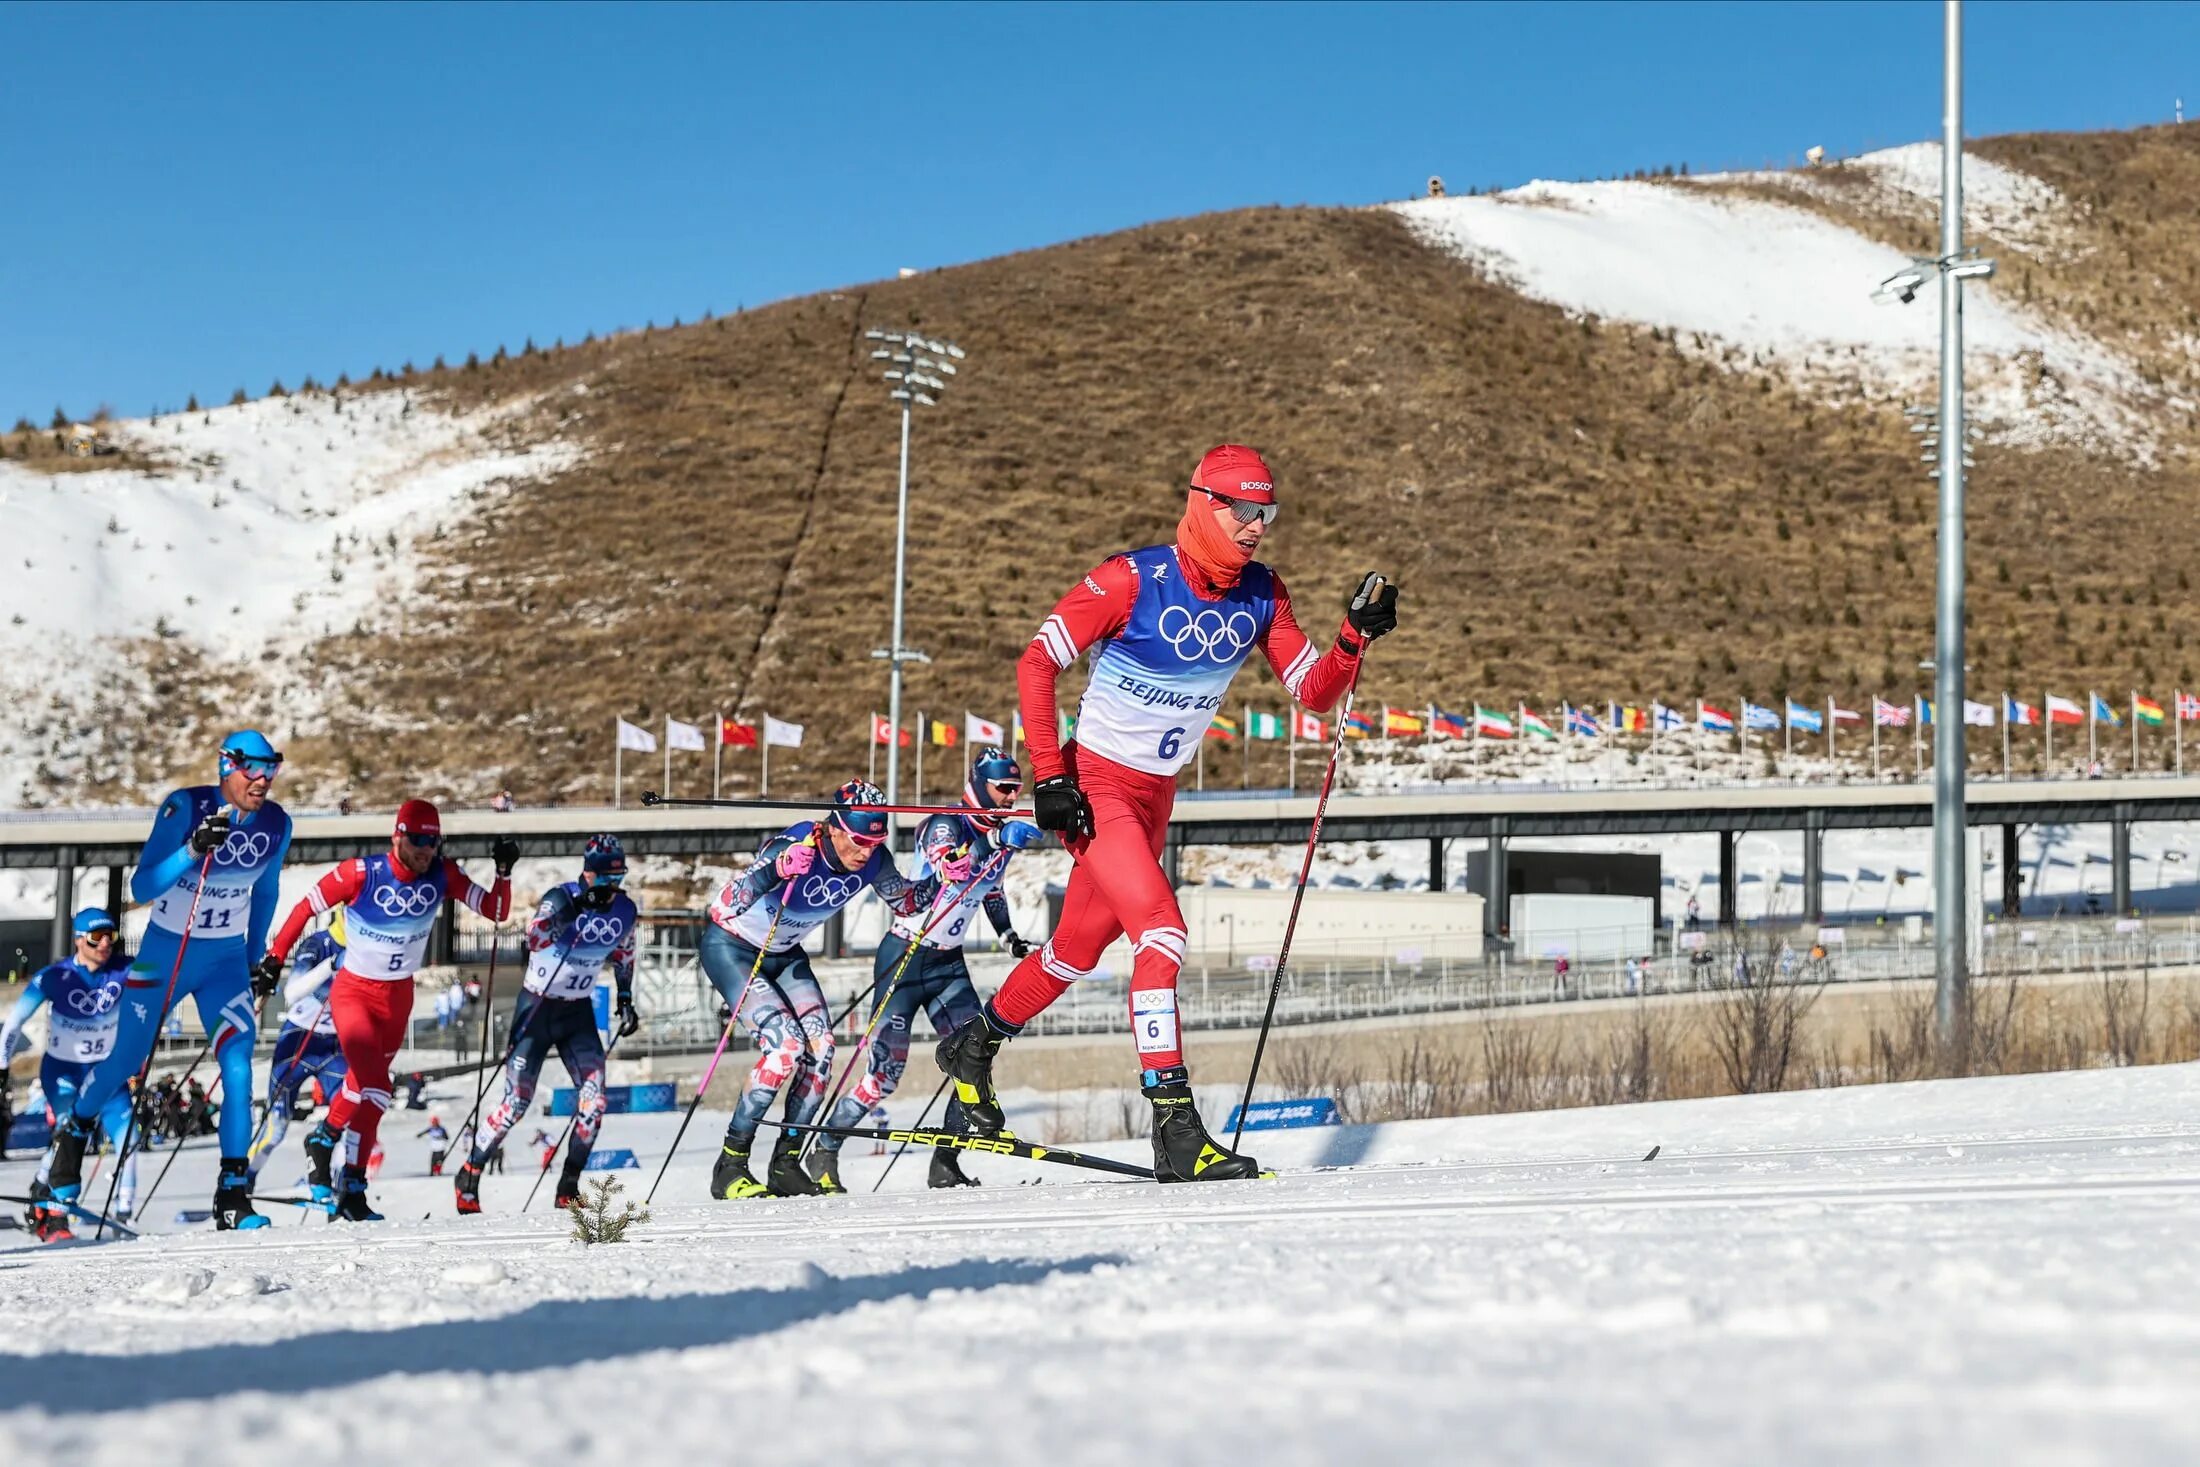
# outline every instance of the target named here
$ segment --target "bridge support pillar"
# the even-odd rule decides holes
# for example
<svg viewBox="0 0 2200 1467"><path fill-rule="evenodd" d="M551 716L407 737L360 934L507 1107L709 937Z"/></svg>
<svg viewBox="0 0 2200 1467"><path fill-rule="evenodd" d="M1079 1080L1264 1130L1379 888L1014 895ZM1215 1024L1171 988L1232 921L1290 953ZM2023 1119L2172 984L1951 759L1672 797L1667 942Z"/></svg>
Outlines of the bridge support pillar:
<svg viewBox="0 0 2200 1467"><path fill-rule="evenodd" d="M1181 866L1181 847L1178 842L1171 840L1165 844L1162 855L1162 866L1169 884L1172 890L1182 885Z"/></svg>
<svg viewBox="0 0 2200 1467"><path fill-rule="evenodd" d="M1734 927L1737 923L1738 898L1737 835L1732 831L1719 831L1718 836L1719 843L1718 870L1719 900L1718 922L1721 927Z"/></svg>
<svg viewBox="0 0 2200 1467"><path fill-rule="evenodd" d="M2002 917L2017 918L2021 916L2022 881L2019 826L2005 823L2001 828Z"/></svg>
<svg viewBox="0 0 2200 1467"><path fill-rule="evenodd" d="M1507 823L1502 816L1492 818L1486 848L1484 895L1485 905L1485 938L1498 938L1505 935L1509 926L1509 903L1506 865L1507 853Z"/></svg>
<svg viewBox="0 0 2200 1467"><path fill-rule="evenodd" d="M48 962L57 960L72 952L72 921L75 904L75 882L76 850L69 846L61 846L56 853L55 894L50 933Z"/></svg>
<svg viewBox="0 0 2200 1467"><path fill-rule="evenodd" d="M1445 889L1446 878L1445 863L1445 839L1441 837L1431 837L1429 843L1429 888L1432 893L1442 893Z"/></svg>
<svg viewBox="0 0 2200 1467"><path fill-rule="evenodd" d="M427 964L437 966L447 966L453 961L457 903L447 897L440 909L437 920L430 932Z"/></svg>
<svg viewBox="0 0 2200 1467"><path fill-rule="evenodd" d="M1803 833L1803 903L1805 920L1814 927L1824 925L1825 915L1823 864L1824 832L1822 812L1812 811L1806 817L1806 824Z"/></svg>
<svg viewBox="0 0 2200 1467"><path fill-rule="evenodd" d="M107 890L106 909L119 925L126 906L126 890L124 880L124 867L110 866L107 870Z"/></svg>
<svg viewBox="0 0 2200 1467"><path fill-rule="evenodd" d="M2126 806L2119 805L2111 822L2112 838L2112 911L2118 917L2129 915L2131 908L2131 820Z"/></svg>
<svg viewBox="0 0 2200 1467"><path fill-rule="evenodd" d="M847 956L845 936L844 909L837 909L828 917L824 926L822 939L823 955L832 958L843 958Z"/></svg>

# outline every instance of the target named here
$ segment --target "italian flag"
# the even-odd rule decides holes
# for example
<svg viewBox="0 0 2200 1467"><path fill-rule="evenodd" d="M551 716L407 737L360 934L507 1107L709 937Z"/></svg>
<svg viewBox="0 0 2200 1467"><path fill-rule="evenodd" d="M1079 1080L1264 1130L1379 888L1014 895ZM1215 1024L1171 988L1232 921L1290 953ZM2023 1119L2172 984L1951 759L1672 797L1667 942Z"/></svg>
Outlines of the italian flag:
<svg viewBox="0 0 2200 1467"><path fill-rule="evenodd" d="M1523 706L1519 711L1519 723L1523 733L1549 740L1555 740L1559 737L1554 729Z"/></svg>
<svg viewBox="0 0 2200 1467"><path fill-rule="evenodd" d="M1507 739L1514 737L1514 729L1511 720L1504 715L1477 705L1474 711L1474 730L1477 736Z"/></svg>

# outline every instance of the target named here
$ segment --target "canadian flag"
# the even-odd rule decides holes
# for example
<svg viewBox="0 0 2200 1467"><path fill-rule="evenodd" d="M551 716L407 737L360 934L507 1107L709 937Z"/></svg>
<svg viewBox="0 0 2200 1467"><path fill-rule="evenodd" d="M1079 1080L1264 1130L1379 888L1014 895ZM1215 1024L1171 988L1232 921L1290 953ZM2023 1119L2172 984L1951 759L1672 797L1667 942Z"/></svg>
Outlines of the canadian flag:
<svg viewBox="0 0 2200 1467"><path fill-rule="evenodd" d="M1314 713L1302 710L1292 710L1293 734L1295 738L1319 742L1326 739L1327 731L1322 719Z"/></svg>

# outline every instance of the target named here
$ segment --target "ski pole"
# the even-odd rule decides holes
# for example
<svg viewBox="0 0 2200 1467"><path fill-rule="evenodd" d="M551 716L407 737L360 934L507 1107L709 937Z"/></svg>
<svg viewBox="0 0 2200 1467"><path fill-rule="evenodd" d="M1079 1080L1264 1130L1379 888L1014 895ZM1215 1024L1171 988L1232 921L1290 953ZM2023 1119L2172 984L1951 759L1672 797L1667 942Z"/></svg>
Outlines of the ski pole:
<svg viewBox="0 0 2200 1467"><path fill-rule="evenodd" d="M1352 708L1362 662L1355 666L1338 719L1329 757L1286 924L1243 1097L1238 1111L1231 1150L1238 1149L1267 1039L1286 972L1293 935L1310 876L1310 872L1343 747L1345 726Z"/></svg>
<svg viewBox="0 0 2200 1467"><path fill-rule="evenodd" d="M645 790L641 797L642 806L650 808L680 807L737 810L777 810L813 812L826 807L827 802L765 799L722 799L702 797L667 797L653 790ZM917 815L969 815L973 809L971 805L856 804L836 807L844 810ZM1012 809L984 812L1006 818L1029 818L1033 811Z"/></svg>
<svg viewBox="0 0 2200 1467"><path fill-rule="evenodd" d="M645 1205L651 1202L713 1078L739 1019L739 997L733 1002L720 1038L658 1173L645 1197ZM789 877L773 915L743 990L743 995L760 975L780 918L791 898L800 874ZM814 828L799 844L814 845L819 837Z"/></svg>
<svg viewBox="0 0 2200 1467"><path fill-rule="evenodd" d="M576 1086L575 1110L566 1127L551 1148L552 1157L563 1148L577 1124L581 1111L581 1101L579 1091ZM536 1181L522 1207L521 1212L526 1212L530 1208L534 1196L538 1194L543 1178L548 1173L549 1167L545 1166L539 1169ZM608 1086L609 1065L620 1036L614 1036L611 1045L606 1047L604 1058L605 1066L605 1082Z"/></svg>
<svg viewBox="0 0 2200 1467"><path fill-rule="evenodd" d="M883 1015L904 972L926 936L1005 860L1010 850L1004 846L954 892L954 900L942 906L937 901L924 926L906 947L877 1003L861 1041L851 1053L838 1082L826 1096L820 1113L828 1120L859 1059L866 1055ZM814 1134L804 1142L803 1155L815 1142Z"/></svg>
<svg viewBox="0 0 2200 1467"><path fill-rule="evenodd" d="M138 1211L143 1214L182 1150L187 1136L179 1131L169 1156L164 1162L152 1185L139 1200ZM187 1068L179 1085L179 1091L190 1082L198 1066L210 1051L215 1039L210 1035ZM127 1152L118 1152L118 1163L114 1182L119 1185L123 1161L127 1159ZM111 1206L114 1190L111 1186L109 1202ZM136 1112L133 1106L133 1121Z"/></svg>
<svg viewBox="0 0 2200 1467"><path fill-rule="evenodd" d="M226 841L226 834L223 842L207 850L202 857L185 925L153 1030L145 1059L139 1068L136 1085L137 1093L143 1093L172 1004L175 987L188 946L213 859ZM133 1103L130 1120L126 1125L124 1138L117 1151L118 1163L95 1233L95 1242L102 1240L107 1219L118 1191L122 1170L120 1162L127 1158L138 1128L136 1107ZM216 815L228 808L225 802L217 802Z"/></svg>
<svg viewBox="0 0 2200 1467"><path fill-rule="evenodd" d="M917 1131L923 1130L934 1106L940 1099L951 1080L950 1076L943 1075L943 1079L911 1129ZM899 1144L875 1183L872 1192L880 1190L884 1181L909 1146L909 1142L905 1140Z"/></svg>
<svg viewBox="0 0 2200 1467"><path fill-rule="evenodd" d="M501 923L493 925L491 953L484 993L482 1027L479 1050L486 1059L493 1015L494 997L494 985L501 944ZM463 1126L472 1122L479 1110L493 1071L484 1071L477 1087L477 1094ZM505 1061L500 1061L497 1069L501 1070L510 1057L508 1053ZM514 1046L519 1037L515 1033ZM564 965L561 957L559 968Z"/></svg>

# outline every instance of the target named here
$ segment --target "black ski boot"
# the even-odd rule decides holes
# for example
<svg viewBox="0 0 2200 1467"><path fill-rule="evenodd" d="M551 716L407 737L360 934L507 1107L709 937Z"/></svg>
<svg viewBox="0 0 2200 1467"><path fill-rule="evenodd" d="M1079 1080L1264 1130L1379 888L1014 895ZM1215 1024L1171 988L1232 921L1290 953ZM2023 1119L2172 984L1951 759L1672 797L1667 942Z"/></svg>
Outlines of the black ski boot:
<svg viewBox="0 0 2200 1467"><path fill-rule="evenodd" d="M332 1172L339 1136L325 1121L315 1126L305 1139L304 1148L309 1163L308 1182L311 1198L333 1219L337 1209L337 1196L332 1181Z"/></svg>
<svg viewBox="0 0 2200 1467"><path fill-rule="evenodd" d="M47 1183L34 1180L29 1189L30 1202L26 1210L26 1222L34 1237L41 1243L54 1243L72 1241L74 1237L70 1224L70 1215L65 1208L59 1205Z"/></svg>
<svg viewBox="0 0 2200 1467"><path fill-rule="evenodd" d="M804 1170L800 1156L804 1133L783 1132L773 1149L767 1177L767 1188L772 1195L785 1197L822 1195L827 1191Z"/></svg>
<svg viewBox="0 0 2200 1467"><path fill-rule="evenodd" d="M930 1162L928 1186L934 1189L978 1186L979 1181L965 1173L961 1168L958 1152L945 1148L934 1148Z"/></svg>
<svg viewBox="0 0 2200 1467"><path fill-rule="evenodd" d="M477 1215L482 1211L478 1193L482 1174L482 1166L470 1160L459 1169L454 1178L454 1192L456 1211L461 1215Z"/></svg>
<svg viewBox="0 0 2200 1467"><path fill-rule="evenodd" d="M252 1175L244 1158L226 1157L221 1159L212 1211L217 1231L262 1229L271 1226L269 1219L257 1213L251 1201Z"/></svg>
<svg viewBox="0 0 2200 1467"><path fill-rule="evenodd" d="M367 1179L363 1167L347 1165L342 1169L336 1207L331 1219L353 1222L381 1222L384 1217L372 1209L367 1199Z"/></svg>
<svg viewBox="0 0 2200 1467"><path fill-rule="evenodd" d="M580 1200L580 1180L586 1157L576 1159L569 1157L561 1169L554 1193L554 1207L562 1209L577 1205Z"/></svg>
<svg viewBox="0 0 2200 1467"><path fill-rule="evenodd" d="M721 1153L714 1167L710 1185L711 1197L720 1200L741 1200L769 1195L768 1189L754 1178L749 1168L753 1136L737 1138L728 1137L722 1145Z"/></svg>
<svg viewBox="0 0 2200 1467"><path fill-rule="evenodd" d="M983 1012L939 1043L935 1051L936 1063L951 1079L971 1132L986 1136L1004 1135L1005 1115L993 1086L992 1069L995 1056L1008 1037L994 1027Z"/></svg>
<svg viewBox="0 0 2200 1467"><path fill-rule="evenodd" d="M1256 1160L1224 1149L1205 1130L1196 1109L1186 1069L1180 1065L1165 1070L1146 1072L1143 1092L1154 1109L1152 1137L1156 1180L1161 1182L1210 1181L1255 1178L1261 1174Z"/></svg>
<svg viewBox="0 0 2200 1467"><path fill-rule="evenodd" d="M847 1191L838 1169L839 1150L835 1149L829 1150L820 1145L810 1153L806 1164L809 1176L814 1181L819 1192L825 1194L841 1194Z"/></svg>

